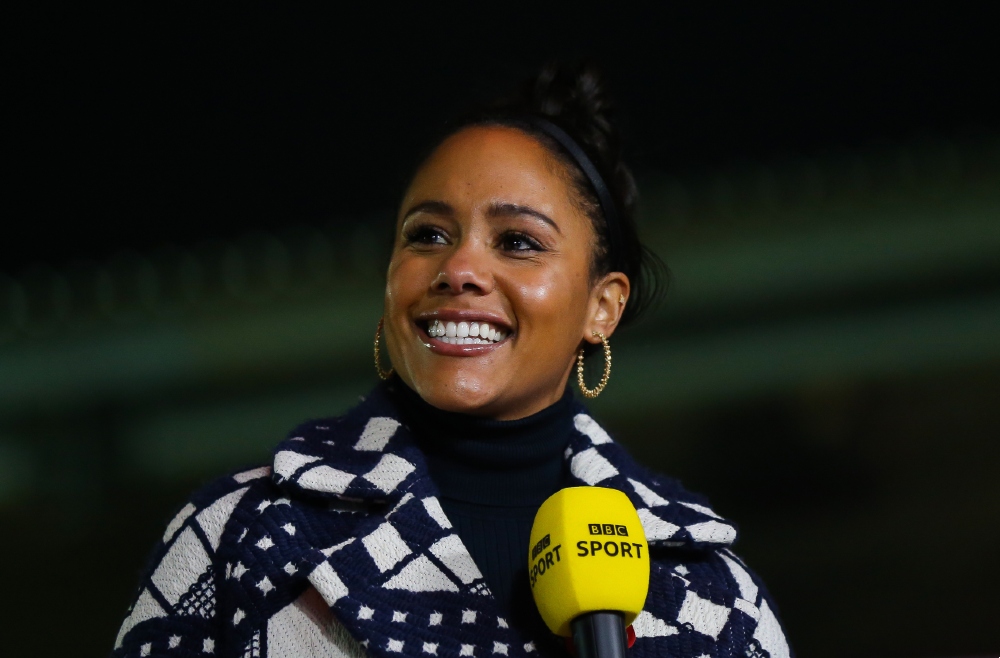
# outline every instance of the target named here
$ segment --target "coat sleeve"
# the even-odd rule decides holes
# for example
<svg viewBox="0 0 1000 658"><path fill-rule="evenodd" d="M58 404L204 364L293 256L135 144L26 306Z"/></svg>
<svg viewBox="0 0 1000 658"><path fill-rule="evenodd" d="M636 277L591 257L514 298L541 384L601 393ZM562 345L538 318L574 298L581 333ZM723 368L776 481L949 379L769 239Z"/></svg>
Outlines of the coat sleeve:
<svg viewBox="0 0 1000 658"><path fill-rule="evenodd" d="M723 549L716 554L725 564L737 587L738 595L735 601L735 608L756 621L752 634L745 636L741 654L751 658L793 658L793 654L789 646L782 626L779 620L775 604L760 578L748 568L744 562L728 549Z"/></svg>
<svg viewBox="0 0 1000 658"><path fill-rule="evenodd" d="M173 658L205 658L217 653L219 638L216 620L216 585L225 568L215 557L225 527L237 506L252 484L252 480L269 476L270 468L261 468L220 479L196 493L168 524L138 588L138 594L118 633L112 654L113 658L169 656Z"/></svg>

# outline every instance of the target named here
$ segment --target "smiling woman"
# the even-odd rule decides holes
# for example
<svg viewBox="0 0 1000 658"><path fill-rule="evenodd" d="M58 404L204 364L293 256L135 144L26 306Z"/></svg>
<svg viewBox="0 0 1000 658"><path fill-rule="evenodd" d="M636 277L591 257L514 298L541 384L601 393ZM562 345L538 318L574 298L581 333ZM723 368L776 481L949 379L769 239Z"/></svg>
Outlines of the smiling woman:
<svg viewBox="0 0 1000 658"><path fill-rule="evenodd" d="M628 277L619 271L594 275L592 265L597 238L591 221L583 211L563 165L534 137L506 126L472 126L449 136L420 168L404 196L394 252L389 268L385 300L387 349L401 380L435 408L505 420L527 417L557 402L563 395L580 343L599 341L598 334L613 335L631 290ZM501 335L477 344L483 324Z"/></svg>
<svg viewBox="0 0 1000 658"><path fill-rule="evenodd" d="M737 532L699 497L636 464L574 398L568 383L575 365L584 397L594 397L608 384L611 362L610 337L657 298L661 285L658 261L641 246L634 223L635 185L620 155L600 77L588 67L548 67L515 98L471 115L453 126L416 170L401 202L375 347L375 364L383 381L360 405L342 417L305 423L276 448L273 464L236 473L199 491L170 524L116 641L116 656L388 656L566 656L567 647L545 627L531 599L527 569L528 539L534 514L544 500L564 486L601 486L622 490L637 509L649 543L652 572L647 605L632 626L637 655L787 657L789 650L768 594L730 548ZM601 345L605 371L598 387L589 390L582 377L582 359ZM381 334L391 367L382 363Z"/></svg>

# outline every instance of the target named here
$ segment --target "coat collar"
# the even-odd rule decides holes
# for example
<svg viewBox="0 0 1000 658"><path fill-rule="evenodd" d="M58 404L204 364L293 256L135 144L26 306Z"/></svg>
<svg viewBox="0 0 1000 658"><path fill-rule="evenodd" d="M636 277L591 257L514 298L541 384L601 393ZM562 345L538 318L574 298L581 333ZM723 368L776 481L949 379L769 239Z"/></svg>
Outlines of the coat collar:
<svg viewBox="0 0 1000 658"><path fill-rule="evenodd" d="M390 381L378 386L357 406L341 417L307 423L296 429L275 451L273 470L276 483L292 495L367 504L386 509L398 509L405 497L438 496L423 456L408 428L400 420ZM617 489L625 493L637 509L649 542L654 545L698 549L720 548L731 545L738 535L735 525L716 514L703 500L685 490L675 480L651 474L635 462L577 402L574 411L574 431L565 454L574 486L599 486Z"/></svg>

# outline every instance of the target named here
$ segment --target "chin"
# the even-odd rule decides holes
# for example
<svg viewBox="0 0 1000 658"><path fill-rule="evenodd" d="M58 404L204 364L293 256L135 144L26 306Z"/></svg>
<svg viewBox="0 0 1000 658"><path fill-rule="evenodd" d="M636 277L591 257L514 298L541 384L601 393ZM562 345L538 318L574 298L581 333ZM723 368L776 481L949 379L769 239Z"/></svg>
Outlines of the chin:
<svg viewBox="0 0 1000 658"><path fill-rule="evenodd" d="M427 403L442 410L467 414L478 415L491 406L500 394L491 383L486 383L477 378L457 376L448 378L417 378L414 388Z"/></svg>

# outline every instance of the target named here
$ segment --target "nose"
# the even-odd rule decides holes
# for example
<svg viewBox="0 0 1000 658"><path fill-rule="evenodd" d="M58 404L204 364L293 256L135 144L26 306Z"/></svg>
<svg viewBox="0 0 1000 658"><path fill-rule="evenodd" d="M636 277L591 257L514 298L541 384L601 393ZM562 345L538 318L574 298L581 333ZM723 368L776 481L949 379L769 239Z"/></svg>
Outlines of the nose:
<svg viewBox="0 0 1000 658"><path fill-rule="evenodd" d="M440 264L440 269L431 286L433 292L456 295L467 292L479 295L490 294L494 285L494 277L489 268L489 255L470 241L463 241L450 251Z"/></svg>

